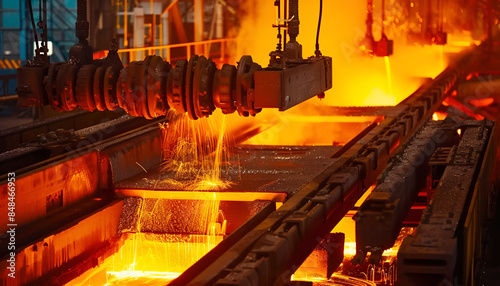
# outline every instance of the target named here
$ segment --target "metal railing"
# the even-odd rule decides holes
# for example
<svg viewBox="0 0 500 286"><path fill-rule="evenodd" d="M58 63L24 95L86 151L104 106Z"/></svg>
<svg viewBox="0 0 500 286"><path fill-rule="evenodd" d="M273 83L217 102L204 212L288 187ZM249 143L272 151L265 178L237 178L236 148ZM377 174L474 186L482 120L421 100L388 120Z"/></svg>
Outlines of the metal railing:
<svg viewBox="0 0 500 286"><path fill-rule="evenodd" d="M146 47L131 48L121 49L117 51L123 63L126 64L136 60L142 60L145 56L152 55L156 55L160 56L169 62L184 58L189 59L194 52L195 47L201 47L202 51L202 55L215 59L220 59L222 62L226 57L226 52L228 48L228 44L232 44L236 43L236 39L232 38L227 39L217 39L202 41L185 43L166 45ZM181 49L176 55L172 56L172 49ZM107 56L107 51L99 54L99 56Z"/></svg>

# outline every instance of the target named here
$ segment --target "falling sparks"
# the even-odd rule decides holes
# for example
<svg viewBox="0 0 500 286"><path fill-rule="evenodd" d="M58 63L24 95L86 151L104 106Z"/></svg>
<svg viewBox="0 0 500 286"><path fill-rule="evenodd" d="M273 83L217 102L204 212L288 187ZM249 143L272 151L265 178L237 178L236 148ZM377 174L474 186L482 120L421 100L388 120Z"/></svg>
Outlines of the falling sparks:
<svg viewBox="0 0 500 286"><path fill-rule="evenodd" d="M188 268L221 242L226 233L226 221L220 209L219 193L210 191L227 189L231 184L222 178L223 169L228 163L228 149L225 118L192 120L185 115L169 113L169 122L159 126L163 137L162 171L168 184L182 190L193 191L191 200L141 199L135 214L137 220L132 228L127 228L122 236L122 245L117 253L107 258L100 266L106 268L106 285L164 285L175 279Z"/></svg>
<svg viewBox="0 0 500 286"><path fill-rule="evenodd" d="M140 163L136 162L137 165L146 173L147 173L147 171Z"/></svg>
<svg viewBox="0 0 500 286"><path fill-rule="evenodd" d="M168 123L162 124L160 128L163 134L163 150L164 154L163 173L173 172L173 178L163 179L169 184L185 190L213 191L226 189L232 184L222 179L223 166L228 164L229 158L229 153L227 149L226 122L226 118L224 115L221 120L216 117L212 117L208 119L192 120L185 115L172 115L172 120Z"/></svg>

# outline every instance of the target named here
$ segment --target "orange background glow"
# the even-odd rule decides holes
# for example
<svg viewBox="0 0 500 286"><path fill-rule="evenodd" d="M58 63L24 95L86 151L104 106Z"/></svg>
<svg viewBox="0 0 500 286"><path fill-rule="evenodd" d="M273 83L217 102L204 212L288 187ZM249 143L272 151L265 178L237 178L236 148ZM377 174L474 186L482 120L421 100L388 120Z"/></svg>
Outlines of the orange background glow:
<svg viewBox="0 0 500 286"><path fill-rule="evenodd" d="M470 33L448 34L448 46L431 46L407 45L406 40L407 23L393 24L401 18L402 8L396 5L386 4L387 16L385 32L389 38L394 40L394 55L388 59L369 56L360 49L361 41L365 35L366 7L366 0L343 0L341 1L324 1L323 16L320 38L320 47L323 55L333 57L333 89L327 92L325 100L312 99L313 104L320 105L348 106L369 105L395 105L408 96L419 87L424 78L437 76L448 64L448 54L457 52L469 46L471 42ZM276 21L276 10L271 0L244 1L246 12L238 38L238 48L235 52L235 60L245 54L252 55L254 61L265 67L269 61L269 53L277 48L277 31L271 27ZM319 1L299 1L300 33L297 40L303 47L303 58L314 55L314 50L319 9ZM380 39L380 1L374 1L375 9L373 33L376 40ZM390 78L388 74L388 63L390 67Z"/></svg>

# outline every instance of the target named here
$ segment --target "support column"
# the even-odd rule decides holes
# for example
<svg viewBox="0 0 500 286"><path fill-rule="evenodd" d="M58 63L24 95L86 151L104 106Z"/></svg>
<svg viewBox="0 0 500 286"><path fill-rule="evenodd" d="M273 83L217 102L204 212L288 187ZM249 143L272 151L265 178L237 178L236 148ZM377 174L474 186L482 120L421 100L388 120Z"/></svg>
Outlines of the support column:
<svg viewBox="0 0 500 286"><path fill-rule="evenodd" d="M194 0L194 41L196 42L203 41L204 25L204 0ZM196 46L195 51L196 54L203 54L203 46Z"/></svg>
<svg viewBox="0 0 500 286"><path fill-rule="evenodd" d="M170 44L169 39L169 18L168 14L170 13L165 13L165 14L161 16L161 27L162 35L159 35L163 38L162 39L161 45L168 45ZM164 49L160 52L162 53L161 57L170 61L169 56L169 51L165 49Z"/></svg>
<svg viewBox="0 0 500 286"><path fill-rule="evenodd" d="M215 14L216 19L215 22L215 38L219 39L223 38L224 32L224 15L223 8L222 4L218 1L216 1Z"/></svg>
<svg viewBox="0 0 500 286"><path fill-rule="evenodd" d="M134 48L144 47L144 35L145 37L144 28L144 8L142 7L135 7L133 13L134 20L133 23L134 30L133 31L133 38ZM131 54L131 61L138 60L142 60L144 57L144 52L142 51L137 51L137 52Z"/></svg>
<svg viewBox="0 0 500 286"><path fill-rule="evenodd" d="M178 4L176 2L169 11L169 16L170 18L173 22L175 26L177 34L179 38L180 43L184 43L188 42L186 33L184 27L183 23L182 18Z"/></svg>

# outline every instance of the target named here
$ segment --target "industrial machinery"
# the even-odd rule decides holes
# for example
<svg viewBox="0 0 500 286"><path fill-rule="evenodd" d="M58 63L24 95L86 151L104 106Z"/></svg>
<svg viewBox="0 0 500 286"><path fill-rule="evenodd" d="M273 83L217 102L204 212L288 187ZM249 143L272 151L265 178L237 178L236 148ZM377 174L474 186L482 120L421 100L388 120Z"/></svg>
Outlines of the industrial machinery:
<svg viewBox="0 0 500 286"><path fill-rule="evenodd" d="M290 1L288 15L291 20L285 24L291 40L281 49L281 37L277 50L272 53L269 67L264 69L252 61L252 56L243 56L236 67L226 64L219 70L212 60L194 55L188 60L179 60L173 68L159 56L148 56L142 61L133 62L124 68L116 52L116 42L111 48L107 57L102 60L92 60L92 50L87 41L89 24L87 20L86 1L79 0L76 33L79 41L70 51L70 59L68 63L49 63L45 44L41 48L34 61L20 68L18 74L18 84L19 102L23 105L42 105L49 104L54 109L60 111L70 111L77 107L90 111L115 110L122 107L129 115L144 117L150 119L165 115L168 109L172 108L181 113L188 113L190 118L195 119L210 116L217 107L226 115L237 110L240 116L254 116L264 108L277 108L282 111L286 110L314 96L322 94L332 86L332 62L330 57L323 56L319 53L307 59L302 59L302 47L296 40L299 33L298 0Z"/></svg>
<svg viewBox="0 0 500 286"><path fill-rule="evenodd" d="M482 40L455 41L451 26L467 18L451 12L457 1L440 1L439 12L428 10L433 0L392 1L389 9L382 0L381 18L402 23L404 15L418 15L419 41L424 41L427 26L432 29L435 44L447 44L437 48L410 45L393 50L393 43L402 43L382 20L380 42L373 38L374 0L359 9L367 30L360 33L346 54L346 42L352 33L338 41L323 38L321 52L319 46L320 27L312 32L304 29L313 12L320 15L336 5L335 1L302 1L299 19L299 0L274 1L278 42L265 69L244 55L235 66L208 56L210 51L191 56L191 43L185 56L167 61L153 53L124 65L121 39L112 42L104 58L96 59L89 41L88 0L79 0L76 27L78 42L71 48L68 62L51 63L47 53L47 18L42 4L38 28L44 31L34 60L18 69L18 104L50 109L55 116L0 131L0 285L302 285L410 285L498 285L499 222L498 201L498 132L496 123L500 118L500 49L496 16L500 8L491 1L477 1L473 14L484 9L488 12L477 20L486 31ZM396 92L396 85L411 85L400 76L402 62L407 69L418 70L425 59L435 67L439 58L444 59L436 74L410 78L418 87L392 103L383 100ZM149 7L154 44L155 6L173 9L172 18L181 19L180 6L187 16L200 1L173 1L141 2ZM384 66L386 73L376 68L377 89L371 90L380 106L368 106L358 88L372 83L366 72L373 65ZM314 55L305 59L298 39L300 23L301 33L316 36ZM389 55L406 52L411 61L392 62L395 71L391 76ZM356 106L336 106L338 100L359 97ZM341 84L349 86L349 93L325 95ZM373 57L358 48L359 40L367 40ZM332 65L332 56L339 47L343 52L338 59L339 69ZM352 68L357 75L347 84L342 81ZM262 8L255 3L234 13ZM348 21L339 12L329 21ZM240 1L214 1L214 5L230 5ZM438 14L437 28L430 24ZM388 84L387 95L380 90ZM428 56L437 50L443 54ZM120 17L127 18L128 9Z"/></svg>
<svg viewBox="0 0 500 286"><path fill-rule="evenodd" d="M369 53L378 57L384 57L392 55L394 51L394 45L393 41L388 39L387 35L384 33L385 19L385 0L382 0L381 23L381 36L379 41L375 41L373 33L373 29L374 17L373 19L374 7L373 0L368 0L367 7L366 32L364 43L365 47L369 52Z"/></svg>

